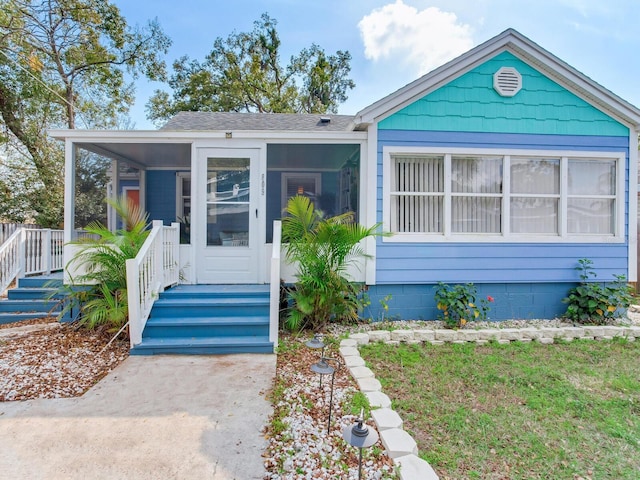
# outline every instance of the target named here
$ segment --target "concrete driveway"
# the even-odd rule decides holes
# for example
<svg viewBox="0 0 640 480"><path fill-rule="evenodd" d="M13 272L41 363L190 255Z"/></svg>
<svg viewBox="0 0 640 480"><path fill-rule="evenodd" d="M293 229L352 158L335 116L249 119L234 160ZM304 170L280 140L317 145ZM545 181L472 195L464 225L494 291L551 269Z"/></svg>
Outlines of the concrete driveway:
<svg viewBox="0 0 640 480"><path fill-rule="evenodd" d="M264 471L262 453L266 445L261 429L267 422L273 408L265 397L274 380L276 355L252 355L215 356L132 356L83 396L79 398L0 403L0 479L128 479L186 479L239 480L262 479Z"/></svg>

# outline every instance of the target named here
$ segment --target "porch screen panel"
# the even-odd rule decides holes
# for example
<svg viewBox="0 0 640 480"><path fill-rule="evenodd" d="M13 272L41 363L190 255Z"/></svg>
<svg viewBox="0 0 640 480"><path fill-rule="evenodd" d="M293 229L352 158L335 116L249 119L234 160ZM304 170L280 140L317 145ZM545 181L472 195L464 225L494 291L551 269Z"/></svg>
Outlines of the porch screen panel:
<svg viewBox="0 0 640 480"><path fill-rule="evenodd" d="M453 233L501 233L502 206L502 157L457 156L453 156L451 163L451 178L452 214L451 227Z"/></svg>
<svg viewBox="0 0 640 480"><path fill-rule="evenodd" d="M616 188L616 161L599 159L569 159L568 168L568 197L567 201L568 211L567 227L569 233L580 234L615 234Z"/></svg>
<svg viewBox="0 0 640 480"><path fill-rule="evenodd" d="M510 217L511 231L515 233L558 234L560 191L560 158L511 158L511 180Z"/></svg>
<svg viewBox="0 0 640 480"><path fill-rule="evenodd" d="M392 160L391 213L391 230L396 232L413 233L441 233L443 229L444 167L444 156L394 156Z"/></svg>

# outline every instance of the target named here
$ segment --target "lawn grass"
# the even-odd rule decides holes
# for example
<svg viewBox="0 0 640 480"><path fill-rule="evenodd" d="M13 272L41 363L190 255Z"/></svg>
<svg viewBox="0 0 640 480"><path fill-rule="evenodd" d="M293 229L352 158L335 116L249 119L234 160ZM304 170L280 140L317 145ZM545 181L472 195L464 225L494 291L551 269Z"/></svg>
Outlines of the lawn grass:
<svg viewBox="0 0 640 480"><path fill-rule="evenodd" d="M393 405L405 422L404 428L416 439L421 457L430 463L442 479L640 479L640 342L610 341L585 341L548 345L515 342L507 345L492 344L481 346L472 343L457 345L369 345L361 347L361 354L382 384L384 392L392 399Z"/></svg>

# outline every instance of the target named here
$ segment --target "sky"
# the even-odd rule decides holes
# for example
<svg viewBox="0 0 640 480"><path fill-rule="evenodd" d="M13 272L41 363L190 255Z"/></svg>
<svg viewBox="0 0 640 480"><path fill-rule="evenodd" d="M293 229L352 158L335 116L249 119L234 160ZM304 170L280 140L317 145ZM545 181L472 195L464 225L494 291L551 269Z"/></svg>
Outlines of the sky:
<svg viewBox="0 0 640 480"><path fill-rule="evenodd" d="M251 31L254 23L265 11L278 22L277 28L281 42L281 61L286 64L290 56L315 42L329 54L346 49L352 54L351 77L357 86L348 93L349 98L339 109L340 114L353 114L452 59L509 28L513 28L556 56L633 105L640 107L640 0L318 0L114 0L130 25L142 25L155 17L173 42L166 59L168 65L183 55L202 61L217 37L226 38L231 32ZM146 118L145 104L156 89L170 90L166 84L137 79L136 84L136 102L130 113L135 129L156 129Z"/></svg>

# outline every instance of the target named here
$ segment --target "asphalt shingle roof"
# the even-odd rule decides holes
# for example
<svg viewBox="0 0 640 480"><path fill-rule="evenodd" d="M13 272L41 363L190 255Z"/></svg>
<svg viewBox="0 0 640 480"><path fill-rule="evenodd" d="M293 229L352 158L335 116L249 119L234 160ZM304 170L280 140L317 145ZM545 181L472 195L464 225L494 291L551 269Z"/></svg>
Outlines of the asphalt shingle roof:
<svg viewBox="0 0 640 480"><path fill-rule="evenodd" d="M262 130L283 131L354 131L354 116L348 115L308 114L262 113L214 112L179 112L164 125L160 130L175 131L232 131L236 130L258 131ZM321 120L329 118L328 123Z"/></svg>

